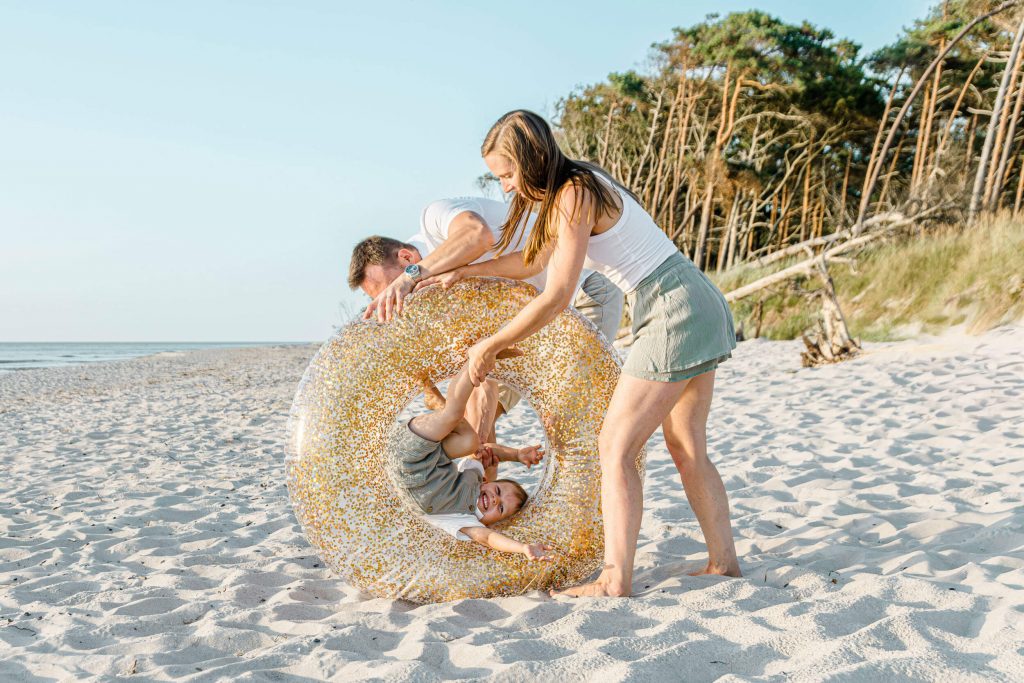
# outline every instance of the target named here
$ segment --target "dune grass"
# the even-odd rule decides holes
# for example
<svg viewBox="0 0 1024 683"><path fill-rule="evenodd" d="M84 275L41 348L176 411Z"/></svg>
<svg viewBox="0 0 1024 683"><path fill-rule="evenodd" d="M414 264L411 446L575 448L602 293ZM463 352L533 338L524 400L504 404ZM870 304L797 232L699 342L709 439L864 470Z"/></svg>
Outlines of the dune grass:
<svg viewBox="0 0 1024 683"><path fill-rule="evenodd" d="M902 339L923 332L934 333L963 323L972 334L1024 317L1024 221L1000 215L971 228L947 227L877 245L860 253L853 263L829 263L837 294L852 334L857 338L874 341ZM814 323L819 305L807 296L822 285L816 275L784 283L732 304L737 324L742 324L747 337L754 336L758 301L761 301L761 336L773 339L793 339ZM725 293L793 263L795 259L766 268L743 267L712 277Z"/></svg>

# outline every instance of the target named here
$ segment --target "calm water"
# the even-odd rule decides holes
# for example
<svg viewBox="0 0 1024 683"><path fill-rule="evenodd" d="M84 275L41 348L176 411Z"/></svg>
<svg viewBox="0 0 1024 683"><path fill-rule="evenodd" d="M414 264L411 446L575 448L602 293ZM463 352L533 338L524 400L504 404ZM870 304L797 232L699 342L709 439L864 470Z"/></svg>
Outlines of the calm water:
<svg viewBox="0 0 1024 683"><path fill-rule="evenodd" d="M36 368L75 365L94 362L112 361L144 356L163 352L218 348L234 348L281 345L281 343L271 342L165 343L160 342L120 343L74 343L52 342L16 343L0 342L0 372Z"/></svg>

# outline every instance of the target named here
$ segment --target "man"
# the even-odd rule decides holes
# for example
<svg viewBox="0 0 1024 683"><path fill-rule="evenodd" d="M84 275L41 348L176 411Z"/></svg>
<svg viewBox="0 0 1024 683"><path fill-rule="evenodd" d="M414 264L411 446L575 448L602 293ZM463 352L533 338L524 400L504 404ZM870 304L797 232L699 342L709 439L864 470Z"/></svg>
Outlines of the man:
<svg viewBox="0 0 1024 683"><path fill-rule="evenodd" d="M361 241L353 251L347 284L353 289L360 288L375 300L367 307L364 318L375 314L382 323L401 313L405 298L421 279L495 257L493 249L507 216L507 205L502 202L485 198L466 197L438 200L428 205L421 214L420 231L405 242L386 237L374 236ZM609 341L613 341L621 320L624 296L606 277L584 269L573 303L575 308L602 331ZM494 427L497 418L511 410L521 398L511 387L488 380L467 405L466 418L485 442L495 442ZM521 251L535 217L529 216L526 227L506 252ZM527 281L540 289L544 287L547 272L543 271Z"/></svg>

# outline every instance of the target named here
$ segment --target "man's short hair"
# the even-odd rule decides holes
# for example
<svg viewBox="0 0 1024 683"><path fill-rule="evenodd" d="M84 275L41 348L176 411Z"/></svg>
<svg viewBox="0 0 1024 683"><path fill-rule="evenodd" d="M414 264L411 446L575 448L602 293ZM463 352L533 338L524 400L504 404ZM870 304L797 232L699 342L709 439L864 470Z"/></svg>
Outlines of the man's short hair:
<svg viewBox="0 0 1024 683"><path fill-rule="evenodd" d="M356 245L353 250L349 268L348 283L352 290L359 288L366 279L366 268L371 265L387 265L395 262L399 249L406 249L417 250L414 246L389 237L375 235L365 239Z"/></svg>

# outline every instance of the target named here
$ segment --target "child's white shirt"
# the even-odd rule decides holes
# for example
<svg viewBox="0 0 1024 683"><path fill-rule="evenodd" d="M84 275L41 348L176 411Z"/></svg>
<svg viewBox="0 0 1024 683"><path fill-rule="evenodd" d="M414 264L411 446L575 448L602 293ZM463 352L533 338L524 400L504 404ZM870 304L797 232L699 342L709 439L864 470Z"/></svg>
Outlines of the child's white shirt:
<svg viewBox="0 0 1024 683"><path fill-rule="evenodd" d="M425 515L424 519L434 526L454 536L457 540L466 541L473 540L459 530L468 527L482 527L486 526L479 520L481 514L477 508L474 514L457 513L430 515ZM456 459L455 463L459 472L473 469L478 470L482 478L484 475L484 467L478 460L468 457Z"/></svg>

